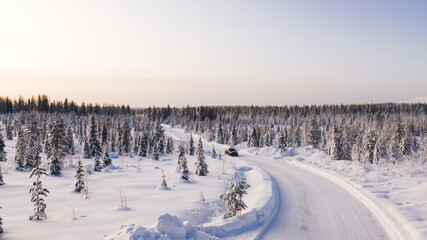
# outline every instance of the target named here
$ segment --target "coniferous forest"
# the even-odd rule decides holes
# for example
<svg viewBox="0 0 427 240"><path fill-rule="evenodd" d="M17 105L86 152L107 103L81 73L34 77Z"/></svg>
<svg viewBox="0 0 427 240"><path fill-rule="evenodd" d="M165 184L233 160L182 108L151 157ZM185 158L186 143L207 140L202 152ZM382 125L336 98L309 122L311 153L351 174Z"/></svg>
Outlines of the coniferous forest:
<svg viewBox="0 0 427 240"><path fill-rule="evenodd" d="M165 159L165 155L177 153L176 173L182 181L195 182L196 177L204 177L216 171L209 168L213 160L222 161L221 152L217 154L215 144L233 146L244 148L271 148L283 152L293 149L306 148L324 152L333 160L346 160L355 162L359 165L385 167L397 167L414 163L425 166L427 162L427 104L403 104L387 103L383 104L288 106L246 106L154 107L132 109L128 106L103 105L87 103L77 104L73 101L50 101L48 96L40 94L37 98L12 100L8 97L0 99L0 162L14 163L13 169L21 173L29 172L28 176L35 182L28 187L34 209L33 213L29 214L29 220L42 220L47 218L48 204L44 201L53 192L42 183L45 178L62 175L65 168L73 168L74 183L68 187L88 198L88 174L104 171L108 173L113 162L109 154L129 158L150 159L154 162ZM235 174L226 191L218 197L226 203L223 218L238 216L248 207L242 199L250 185ZM167 124L172 128L185 130L186 139L174 139L166 134L162 124ZM14 140L14 155L5 151L5 139ZM120 187L120 209L128 209L126 196ZM166 178L165 171L161 170L161 189L169 190ZM72 156L77 154L91 163L84 166L80 158L73 163ZM3 177L0 164L0 185L8 184L8 179ZM224 172L224 161L221 169L217 170L218 180ZM189 166L186 154L196 162ZM202 192L198 207L205 200ZM3 229L2 217L0 219L0 233ZM211 142L208 146L203 146L203 141ZM210 153L207 159L206 147ZM193 139L193 134L198 135L197 139ZM211 209L219 209L215 204ZM180 141L175 146L173 141Z"/></svg>
<svg viewBox="0 0 427 240"><path fill-rule="evenodd" d="M258 106L212 107L208 106L175 108L168 107L160 108L149 108L136 111L137 114L153 121L160 118L162 122L202 135L208 140L223 144L236 145L244 143L249 147L267 147L272 146L283 150L288 147L295 148L309 146L322 150L329 154L332 159L339 160L350 160L373 164L392 164L419 159L425 162L427 157L427 104L402 104L387 103L383 104L288 106Z"/></svg>
<svg viewBox="0 0 427 240"><path fill-rule="evenodd" d="M34 166L34 149L43 150L51 163L50 173L55 175L60 174L61 162L65 155L74 154L74 144L81 144L86 158L97 157L100 161L107 152L145 156L165 152L168 140L163 134L160 123L176 126L197 134L202 134L205 139L222 144L235 145L244 143L248 147L276 147L283 150L289 147L295 148L309 146L325 151L334 160L350 160L373 164L392 164L413 159L425 159L427 152L427 104L396 104L392 103L380 104L302 106L217 106L185 107L181 108L171 107L150 107L131 111L130 106L121 106L77 103L68 100L51 102L45 94L36 98L12 100L8 97L0 99L0 108L2 128L4 132L0 141L0 157L3 159L11 157L16 160L17 170ZM17 137L16 156L7 156L3 151L4 145L2 141L4 135L9 139ZM194 155L194 148L187 145L186 149L190 155ZM190 139L189 144L192 146L194 141Z"/></svg>

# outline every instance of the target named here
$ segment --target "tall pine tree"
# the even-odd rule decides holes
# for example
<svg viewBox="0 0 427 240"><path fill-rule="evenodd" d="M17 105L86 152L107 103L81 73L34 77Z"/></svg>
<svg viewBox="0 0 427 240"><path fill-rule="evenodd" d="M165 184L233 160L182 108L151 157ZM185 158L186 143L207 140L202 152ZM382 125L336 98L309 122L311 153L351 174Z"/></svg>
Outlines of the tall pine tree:
<svg viewBox="0 0 427 240"><path fill-rule="evenodd" d="M5 161L7 160L6 155L6 153L4 149L5 149L5 145L2 133L1 134L1 129L0 132L0 161L6 162Z"/></svg>
<svg viewBox="0 0 427 240"><path fill-rule="evenodd" d="M21 129L18 134L18 136L15 148L16 148L15 158L16 168L17 170L22 171L25 169L25 163L26 149L27 145L25 136L22 130L23 129Z"/></svg>
<svg viewBox="0 0 427 240"><path fill-rule="evenodd" d="M50 163L50 174L57 176L61 174L62 166L62 162L64 158L68 152L68 145L66 139L65 126L62 118L58 116L57 117L49 133L49 142L50 148L47 156Z"/></svg>
<svg viewBox="0 0 427 240"><path fill-rule="evenodd" d="M228 190L227 192L220 195L219 194L219 199L224 200L226 205L227 211L223 217L224 219L232 217L237 215L241 213L241 211L247 208L247 206L242 199L243 195L247 193L246 189L247 189L251 186L242 180L237 180L237 173L235 173L233 178L232 180L228 185Z"/></svg>
<svg viewBox="0 0 427 240"><path fill-rule="evenodd" d="M102 151L99 139L98 129L94 115L93 114L90 118L89 122L88 133L88 154L89 158L94 157L100 157Z"/></svg>
<svg viewBox="0 0 427 240"><path fill-rule="evenodd" d="M315 118L312 118L311 122L310 123L310 129L308 133L307 140L307 144L312 146L315 148L319 148L319 144L321 143L321 132L317 122Z"/></svg>
<svg viewBox="0 0 427 240"><path fill-rule="evenodd" d="M40 135L39 124L36 113L33 110L28 116L26 120L25 131L27 139L26 161L26 167L32 169L34 166L35 159L32 158L36 156L36 152L38 152L41 150L40 139Z"/></svg>
<svg viewBox="0 0 427 240"><path fill-rule="evenodd" d="M194 142L191 132L189 136L188 147L188 154L192 156L194 155Z"/></svg>
<svg viewBox="0 0 427 240"><path fill-rule="evenodd" d="M75 189L76 192L81 192L85 187L85 173L86 175L81 159L79 158L78 162L77 162L75 178L76 178Z"/></svg>
<svg viewBox="0 0 427 240"><path fill-rule="evenodd" d="M208 169L208 165L206 164L204 155L203 144L201 138L199 138L199 140L197 152L197 159L195 164L196 168L196 174L200 176L205 176L209 173Z"/></svg>
<svg viewBox="0 0 427 240"><path fill-rule="evenodd" d="M375 149L377 138L376 134L372 128L369 128L365 133L362 144L363 145L364 157L364 162L367 163L371 163L371 165L374 161Z"/></svg>
<svg viewBox="0 0 427 240"><path fill-rule="evenodd" d="M48 190L42 186L42 183L40 179L42 175L48 175L45 169L41 167L41 160L38 149L35 149L34 156L31 157L34 159L34 167L31 173L30 178L37 176L32 188L28 191L32 194L31 200L34 204L34 213L28 218L31 220L42 220L48 218L45 212L46 206L43 197L47 197Z"/></svg>

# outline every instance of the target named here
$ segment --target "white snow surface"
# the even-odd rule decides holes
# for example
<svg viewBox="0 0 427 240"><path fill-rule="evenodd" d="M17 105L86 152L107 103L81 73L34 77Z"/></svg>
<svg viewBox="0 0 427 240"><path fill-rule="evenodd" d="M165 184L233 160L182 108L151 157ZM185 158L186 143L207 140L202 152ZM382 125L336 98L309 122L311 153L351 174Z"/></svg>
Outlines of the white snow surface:
<svg viewBox="0 0 427 240"><path fill-rule="evenodd" d="M16 171L13 160L16 140L6 141L7 162L1 164L6 185L0 186L0 204L3 208L0 214L3 218L4 233L0 235L0 239L29 239L33 238L54 239L200 239L214 239L230 237L230 239L256 239L271 219L277 206L274 200L274 185L268 174L256 167L251 167L238 159L223 156L224 161L208 157L212 144L203 142L210 173L206 176L198 176L194 174L196 156L186 155L191 176L190 181L180 179L180 174L176 171L178 154L161 155L159 162L146 158L113 155L113 165L106 168L101 172L92 172L89 176L89 192L88 197L73 191L75 182L75 167L68 166L71 161L75 164L79 155L68 157L61 177L45 176L41 178L43 185L51 192L45 197L47 218L43 221L29 221L28 217L33 213L33 206L28 192L34 180L29 178L30 172ZM248 207L240 216L225 220L221 219L225 209L225 203L217 198L219 194L225 192L235 171L240 179L245 179L251 186L243 200L247 203ZM179 139L188 140L188 133L178 129L167 129L166 134L174 136L176 149ZM120 189L126 197L127 207L120 208ZM168 186L167 188L160 187L162 172L164 170ZM85 167L91 168L94 160L82 158ZM199 202L200 191L204 194L205 202ZM194 139L198 141L198 136L193 135ZM42 158L47 158L43 153Z"/></svg>
<svg viewBox="0 0 427 240"><path fill-rule="evenodd" d="M244 144L238 145L239 157L223 156L223 161L206 157L210 173L203 177L194 175L196 157L186 155L192 179L188 181L181 180L176 170L177 154L161 155L160 161L124 155L113 159L113 165L101 172L89 175L89 198L73 192L75 180L73 167L66 167L60 177L42 176L43 185L51 191L46 199L48 220L42 221L29 221L28 216L32 215L32 205L28 191L34 179L28 179L30 172L21 172L14 170L13 158L15 141L6 141L9 162L1 163L6 184L0 187L0 204L3 208L0 214L4 219L4 232L0 239L28 239L32 238L55 239L198 239L202 240L215 239L427 239L427 175L419 167L402 165L390 170L379 166L361 166L348 161L331 161L326 154L311 148L290 149L279 151L273 147L263 148L246 148ZM251 186L243 199L249 207L239 216L223 220L221 216L225 210L224 204L217 196L227 190L227 185L236 170L239 179L245 179ZM163 124L166 134L174 137L176 149L179 140L187 141L189 133ZM119 188L126 196L127 208L119 208L120 202ZM162 170L165 171L168 188L160 188ZM203 140L205 152L209 155L213 144ZM214 143L216 151L222 153L227 146ZM205 202L198 201L200 190L204 193ZM93 161L84 159L84 165L90 167ZM196 144L200 136L192 134ZM74 164L78 157L72 159Z"/></svg>

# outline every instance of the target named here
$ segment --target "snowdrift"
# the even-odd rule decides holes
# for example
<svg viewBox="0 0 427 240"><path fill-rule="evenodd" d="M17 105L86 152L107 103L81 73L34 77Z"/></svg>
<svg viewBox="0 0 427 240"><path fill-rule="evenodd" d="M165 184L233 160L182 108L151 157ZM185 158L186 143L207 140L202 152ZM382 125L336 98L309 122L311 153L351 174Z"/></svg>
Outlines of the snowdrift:
<svg viewBox="0 0 427 240"><path fill-rule="evenodd" d="M139 226L134 224L128 225L122 225L117 232L111 235L107 235L102 239L115 240L131 240L135 239L158 240L156 239L169 240L193 239L202 240L210 240L227 238L238 239L258 239L274 217L278 206L278 197L276 184L269 174L257 167L249 166L242 161L234 160L233 164L240 178L246 180L251 186L248 190L248 195L244 196L244 200L249 207L242 214L242 215L226 219L219 217L210 222L197 226L192 226L188 221L184 221L175 216L166 213L158 217L154 226L148 227Z"/></svg>

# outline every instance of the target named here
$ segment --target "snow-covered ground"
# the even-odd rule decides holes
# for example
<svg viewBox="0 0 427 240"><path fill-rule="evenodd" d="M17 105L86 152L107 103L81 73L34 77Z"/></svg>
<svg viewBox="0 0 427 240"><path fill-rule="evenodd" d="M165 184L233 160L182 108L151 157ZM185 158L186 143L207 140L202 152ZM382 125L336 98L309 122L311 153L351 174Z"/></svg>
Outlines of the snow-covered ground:
<svg viewBox="0 0 427 240"><path fill-rule="evenodd" d="M179 174L176 170L178 154L162 155L159 161L128 156L113 159L113 165L102 172L89 174L89 193L88 198L74 192L74 168L67 167L61 177L46 176L42 178L43 184L51 192L46 199L48 220L42 221L29 221L28 217L33 212L28 191L33 181L29 176L29 172L14 171L13 159L15 141L6 141L9 162L2 163L6 185L0 186L0 204L3 208L0 213L4 220L4 232L0 239L29 239L35 236L50 239L155 239L162 237L166 239L372 239L427 239L427 176L415 166L405 166L394 169L356 165L349 161L331 161L326 154L310 148L292 149L280 152L274 148L247 148L243 145L239 146L239 158L224 156L222 161L208 157L213 144L203 141L210 172L208 176L200 177L193 174L190 182L179 179ZM218 214L224 213L224 203L217 198L219 194L226 191L227 185L235 171L251 185L243 199L249 207L239 216L224 220ZM187 140L189 134L180 129L164 125L166 135L174 136L176 148L179 140ZM160 188L161 170L165 171L168 189ZM127 208L120 209L120 190L126 195ZM187 156L190 172L194 172L195 156ZM214 143L217 152L223 153L227 146ZM199 202L200 191L205 196L205 202ZM84 160L85 165L90 167L92 160ZM196 144L199 136L192 134Z"/></svg>
<svg viewBox="0 0 427 240"><path fill-rule="evenodd" d="M392 239L427 239L427 176L420 163L398 165L392 168L387 168L379 166L365 166L348 161L340 161L332 160L324 153L310 148L292 149L282 152L272 147L260 149L256 148L241 150L261 157L267 157L271 160L283 164L292 169L296 167L316 174L331 181L345 189L366 206L384 227ZM294 170L290 173L294 174Z"/></svg>
<svg viewBox="0 0 427 240"><path fill-rule="evenodd" d="M209 157L212 144L205 144L206 159L210 173L206 176L194 176L196 156L186 155L191 176L191 181L181 180L177 169L177 153L161 155L159 162L146 158L124 156L112 159L114 164L101 172L94 172L89 175L89 191L88 198L73 191L75 182L75 168L67 166L60 177L44 176L41 180L50 193L46 199L48 219L43 221L29 221L28 217L32 214L33 208L28 191L34 180L29 178L30 172L15 171L13 161L15 141L6 141L6 151L9 158L8 162L1 163L6 184L0 187L0 204L3 208L0 213L4 220L4 233L0 235L0 239L28 239L32 238L55 239L136 239L156 239L161 236L173 239L182 239L182 232L187 238L192 237L196 239L241 238L256 238L271 219L276 206L273 184L268 174L256 167L250 167L245 163L225 156L220 160ZM234 172L237 172L240 179L245 179L251 186L243 200L249 205L240 217L223 220L222 215L225 210L224 202L218 199L219 194L225 192ZM187 140L189 133L176 129L165 134L175 137L175 149L180 139ZM165 172L168 188L160 188L162 169ZM120 190L126 196L127 208L121 208ZM91 168L92 160L82 159L86 167ZM204 194L205 202L200 202L200 192ZM79 156L74 156L72 160L75 164ZM68 156L66 164L72 161Z"/></svg>

